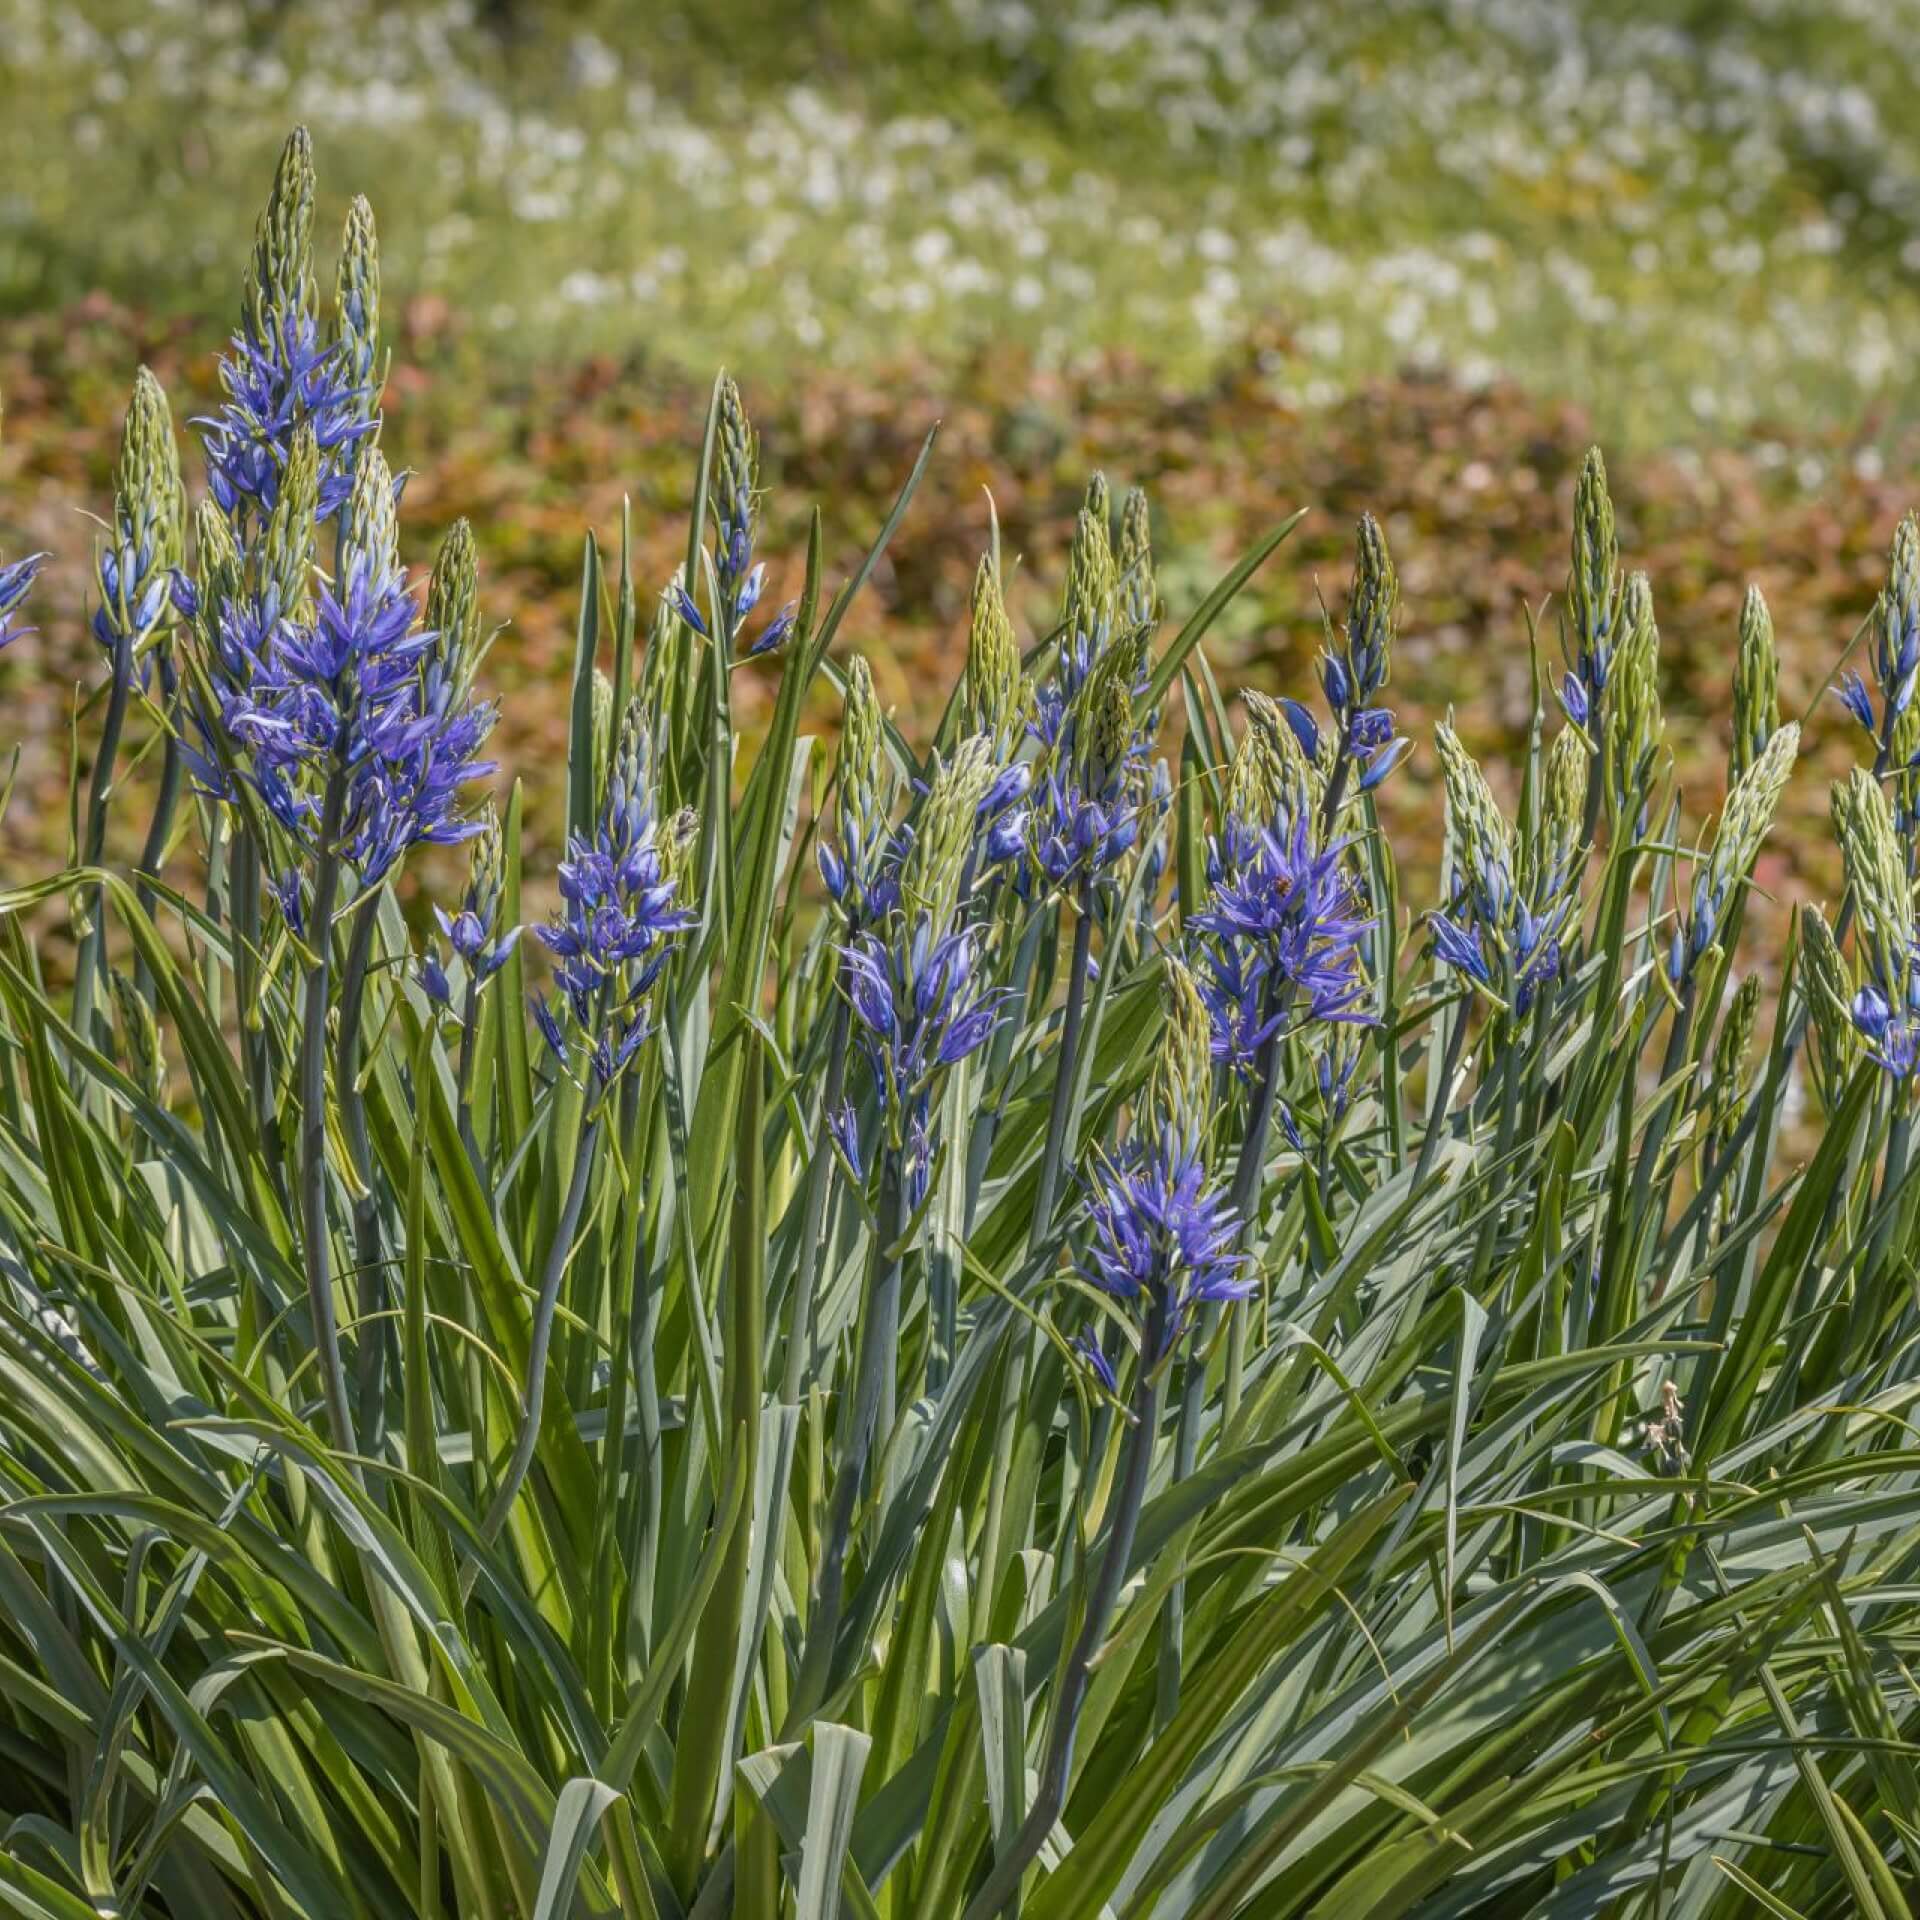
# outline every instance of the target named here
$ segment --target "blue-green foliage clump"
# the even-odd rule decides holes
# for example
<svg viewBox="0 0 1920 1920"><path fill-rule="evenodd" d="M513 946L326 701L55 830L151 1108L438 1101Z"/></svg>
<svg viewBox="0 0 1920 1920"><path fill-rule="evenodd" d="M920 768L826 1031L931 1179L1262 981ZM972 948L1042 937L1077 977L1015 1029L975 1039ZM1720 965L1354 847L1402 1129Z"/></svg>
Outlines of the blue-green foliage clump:
<svg viewBox="0 0 1920 1920"><path fill-rule="evenodd" d="M1917 536L1903 527L1850 709L1871 755L1833 797L1847 889L1766 953L1740 953L1751 875L1797 751L1757 593L1740 622L1728 799L1706 828L1688 823L1665 759L1654 589L1625 565L1598 455L1580 478L1558 673L1537 664L1530 752L1505 784L1441 727L1449 847L1442 899L1409 908L1371 796L1407 751L1389 704L1401 591L1383 530L1366 519L1311 700L1222 697L1203 639L1289 520L1176 625L1155 582L1149 502L1090 481L1055 628L1018 636L989 526L960 677L933 741L903 739L840 630L914 488L851 580L826 579L816 524L796 602L766 609L758 443L736 386L715 387L682 569L662 583L585 554L563 849L548 872L526 863L519 791L487 763L486 594L464 526L416 581L380 436L385 357L373 215L355 203L330 301L318 287L309 145L292 138L261 221L194 508L160 387L138 380L92 599L103 675L75 800L79 865L0 894L0 1895L36 1916L906 1916L1683 1915L1904 1915L1920 1883L1915 1201ZM778 656L765 734L737 734L732 675L747 655ZM463 847L468 878L403 913L410 854ZM64 909L77 932L72 992L49 983L33 934ZM35 561L0 569L0 634L29 619ZM133 757L154 767L148 820L111 820ZM837 699L833 745L801 727Z"/></svg>

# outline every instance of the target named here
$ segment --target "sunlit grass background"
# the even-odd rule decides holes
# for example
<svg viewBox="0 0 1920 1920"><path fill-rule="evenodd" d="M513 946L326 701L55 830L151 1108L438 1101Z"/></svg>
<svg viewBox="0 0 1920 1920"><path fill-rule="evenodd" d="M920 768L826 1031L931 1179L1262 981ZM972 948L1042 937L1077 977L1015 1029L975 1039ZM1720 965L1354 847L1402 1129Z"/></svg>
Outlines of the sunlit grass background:
<svg viewBox="0 0 1920 1920"><path fill-rule="evenodd" d="M857 635L903 713L952 651L990 487L1021 563L1016 599L1044 621L1087 468L1154 489L1170 604L1193 599L1234 550L1297 505L1314 510L1216 650L1228 671L1271 684L1303 670L1359 507L1384 515L1408 586L1398 696L1417 722L1455 707L1470 739L1509 744L1531 697L1522 606L1560 587L1571 471L1591 434L1611 451L1631 562L1653 570L1666 645L1673 743L1696 811L1712 803L1734 613L1749 578L1775 602L1793 703L1811 701L1867 605L1912 464L1920 306L1920 122L1912 112L1920 13L1913 0L1575 4L1575 0L1306 0L1299 6L1013 0L726 0L698 7L347 0L0 0L0 397L0 543L52 545L63 562L37 637L0 668L31 741L25 791L60 792L70 689L89 667L82 630L90 529L65 503L103 485L130 357L153 360L185 416L206 396L259 186L290 122L313 127L333 222L356 190L377 199L395 363L388 436L426 527L468 511L480 526L494 615L513 624L492 665L509 698L504 757L529 772L540 818L562 703L511 698L562 671L583 527L609 527L626 492L664 579L692 465L686 425L716 364L739 370L765 424L773 526L792 534L815 497L847 552L872 534L927 423L945 418L945 446ZM1432 809L1419 764L1394 803L1412 836ZM8 832L49 833L46 813L16 808Z"/></svg>
<svg viewBox="0 0 1920 1920"><path fill-rule="evenodd" d="M7 0L11 100L0 137L0 297L11 307L58 305L99 287L152 309L204 311L230 297L230 227L293 118L308 121L330 154L332 193L387 187L385 246L396 290L445 305L507 360L633 347L703 368L720 357L759 377L1014 340L1052 363L1116 345L1190 380L1264 333L1275 390L1309 402L1408 366L1580 395L1606 426L1664 440L1773 422L1842 421L1910 397L1920 258L1920 134L1911 111L1911 0L1578 5L1577 0L1306 0L1296 5L1000 0L727 0L711 6L237 3L227 0Z"/></svg>

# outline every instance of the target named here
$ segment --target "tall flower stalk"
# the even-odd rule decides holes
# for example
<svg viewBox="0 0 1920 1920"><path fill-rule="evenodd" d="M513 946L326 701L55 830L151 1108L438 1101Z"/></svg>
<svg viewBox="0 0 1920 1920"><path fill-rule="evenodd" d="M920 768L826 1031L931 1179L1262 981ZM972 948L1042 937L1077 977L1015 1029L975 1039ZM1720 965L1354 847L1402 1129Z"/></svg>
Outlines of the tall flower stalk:
<svg viewBox="0 0 1920 1920"><path fill-rule="evenodd" d="M106 705L88 793L82 860L91 867L103 860L125 722L137 690L154 680L153 662L159 659L158 689L163 720L171 717L178 683L163 632L173 615L170 584L181 560L185 507L177 445L165 394L150 371L140 370L122 430L112 523L96 559L97 604L90 627L108 665ZM107 965L102 901L94 894L89 905L76 975L75 1026L86 1036ZM166 737L160 795L148 832L143 866L151 866L165 842L179 779L178 749L170 727Z"/></svg>
<svg viewBox="0 0 1920 1920"><path fill-rule="evenodd" d="M1036 1194L1025 1235L1029 1256L1038 1254L1056 1228L1063 1174L1078 1149L1073 1133L1097 921L1112 910L1118 871L1138 845L1150 784L1148 763L1158 715L1136 711L1146 690L1157 599L1153 591L1144 498L1128 507L1119 555L1112 540L1110 488L1099 472L1088 484L1069 557L1053 674L1035 693L1029 731L1037 749L1026 849L1017 866L1016 888L1025 899L1055 901L1074 919ZM984 1620L996 1600L1002 1568L1005 1490L1012 1476L1018 1427L1043 1338L1036 1327L1017 1347L1003 1387L982 1553L979 1611ZM976 684L993 690L990 706L1003 720L1027 692L999 595L997 568L977 640L985 660ZM1037 914L1030 920L1015 967L1023 992L1045 924Z"/></svg>
<svg viewBox="0 0 1920 1920"><path fill-rule="evenodd" d="M1573 535L1562 634L1567 663L1560 694L1568 718L1595 747L1605 734L1609 690L1622 620L1623 583L1615 518L1603 456L1596 446L1584 458L1575 490ZM1589 782L1581 835L1583 845L1594 841L1605 784L1597 779Z"/></svg>
<svg viewBox="0 0 1920 1920"><path fill-rule="evenodd" d="M1209 1177L1206 1149L1212 1076L1211 1018L1199 987L1179 959L1167 959L1167 1034L1127 1142L1119 1155L1100 1162L1089 1183L1091 1242L1079 1269L1087 1283L1112 1297L1137 1325L1139 1343L1121 1462L1103 1546L1086 1597L1081 1623L1052 1694L1036 1793L1024 1819L966 1908L965 1920L991 1920L1006 1909L1065 1806L1091 1670L1129 1568L1158 1433L1164 1377L1174 1350L1203 1306L1244 1296L1243 1259L1234 1249L1238 1222L1224 1193Z"/></svg>
<svg viewBox="0 0 1920 1920"><path fill-rule="evenodd" d="M1354 566L1345 625L1337 631L1330 616L1324 616L1325 637L1319 664L1321 688L1333 724L1326 731L1305 703L1290 698L1282 703L1303 751L1321 773L1321 832L1332 833L1351 784L1363 795L1379 787L1403 757L1410 742L1395 735L1393 712L1376 702L1388 683L1399 604L1399 583L1384 534L1372 515L1363 515L1357 530Z"/></svg>
<svg viewBox="0 0 1920 1920"><path fill-rule="evenodd" d="M674 942L698 917L678 901L678 881L657 825L649 769L650 720L638 700L629 708L592 837L573 836L559 870L561 908L535 935L555 958L555 996L534 1006L537 1023L559 1070L575 1077L582 1093L566 1192L549 1242L534 1305L525 1385L515 1443L480 1526L483 1539L492 1540L504 1526L533 1462L544 1405L550 1343L563 1279L594 1172L607 1103L624 1081L654 1028L649 996L674 952Z"/></svg>
<svg viewBox="0 0 1920 1920"><path fill-rule="evenodd" d="M935 772L899 875L897 903L878 925L855 936L843 951L843 979L878 1108L878 1190L851 1399L835 1432L836 1468L789 1717L814 1711L828 1693L843 1605L846 1554L860 1494L896 1363L902 1269L909 1227L925 1198L935 1156L938 1094L947 1074L986 1044L1003 1013L1003 996L978 979L979 934L962 920L963 886L980 830L981 805L996 782L990 741L977 735ZM857 1122L850 1108L840 1118L841 1143L857 1173L865 1171Z"/></svg>
<svg viewBox="0 0 1920 1920"><path fill-rule="evenodd" d="M1245 1247L1256 1230L1260 1195L1281 1098L1284 1051L1288 1035L1309 1021L1364 1024L1372 1019L1359 950L1371 927L1347 867L1344 839L1323 847L1310 785L1255 733L1240 779L1230 788L1241 802L1271 807L1264 821L1230 814L1208 850L1208 903L1187 922L1196 941L1197 989L1206 1012L1209 1055L1245 1084L1244 1118L1227 1205L1235 1223L1235 1246ZM1197 1461L1205 1374L1205 1348L1218 1316L1210 1312L1198 1345L1187 1357L1173 1469L1176 1479L1191 1473ZM1164 1726L1179 1702L1185 1582L1175 1580L1163 1619L1157 1717ZM1226 1418L1237 1409L1242 1347L1230 1339Z"/></svg>

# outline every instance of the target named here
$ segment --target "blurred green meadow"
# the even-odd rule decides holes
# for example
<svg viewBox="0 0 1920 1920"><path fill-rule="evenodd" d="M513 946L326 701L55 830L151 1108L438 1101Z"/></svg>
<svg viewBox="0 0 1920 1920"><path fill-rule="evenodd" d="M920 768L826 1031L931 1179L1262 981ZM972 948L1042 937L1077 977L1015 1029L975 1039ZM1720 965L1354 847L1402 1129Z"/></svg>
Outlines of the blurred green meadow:
<svg viewBox="0 0 1920 1920"><path fill-rule="evenodd" d="M236 298L232 269L285 128L305 121L324 159L323 232L363 189L378 201L393 363L387 436L427 530L469 512L480 530L512 761L536 766L565 718L559 700L514 700L565 671L585 527L610 531L630 495L640 550L667 572L695 461L688 424L717 365L737 371L765 428L770 522L793 570L808 505L822 503L831 558L871 539L928 424L946 422L923 492L857 620L902 716L953 661L990 488L1016 555L1015 609L1044 627L1088 468L1152 489L1170 606L1190 606L1233 556L1297 506L1311 513L1211 646L1236 676L1275 685L1304 671L1362 506L1386 521L1408 590L1398 696L1417 724L1454 708L1470 740L1510 745L1532 697L1524 612L1563 585L1570 477L1590 436L1609 449L1629 560L1654 574L1682 777L1700 807L1713 803L1735 615L1749 579L1774 601L1792 701L1811 702L1871 599L1912 466L1920 308L1920 123L1912 113L1916 0L1665 5L1473 0L1279 6L951 0L675 5L0 0L0 547L55 550L40 633L0 665L29 742L25 793L63 793L71 690L90 670L84 622L91 529L69 502L104 496L130 359L154 363L183 419L204 408ZM1395 800L1414 835L1433 807L1421 764ZM46 810L15 807L9 833L50 834ZM1836 723L1808 743L1844 758Z"/></svg>
<svg viewBox="0 0 1920 1920"><path fill-rule="evenodd" d="M152 310L220 311L229 301L230 228L292 121L305 121L329 155L332 195L386 187L382 250L403 299L440 301L507 361L633 347L704 370L719 359L758 379L1014 341L1051 363L1118 346L1185 380L1271 332L1269 375L1280 394L1311 402L1410 366L1582 397L1605 429L1661 441L1776 422L1844 421L1911 402L1920 274L1920 132L1909 109L1920 11L1908 0L1774 0L1762 5L1504 0L1183 4L1009 0L727 0L697 7L596 4L246 4L217 0L4 0L8 68L0 140L0 305L10 312L58 306L97 288Z"/></svg>

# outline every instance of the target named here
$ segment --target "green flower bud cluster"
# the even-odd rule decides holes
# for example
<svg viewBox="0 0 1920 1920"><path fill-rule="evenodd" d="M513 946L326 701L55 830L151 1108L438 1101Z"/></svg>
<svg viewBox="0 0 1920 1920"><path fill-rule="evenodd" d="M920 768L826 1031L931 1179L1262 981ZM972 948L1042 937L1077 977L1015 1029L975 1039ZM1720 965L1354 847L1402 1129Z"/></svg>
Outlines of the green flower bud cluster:
<svg viewBox="0 0 1920 1920"><path fill-rule="evenodd" d="M380 350L380 267L373 211L364 196L356 196L349 208L336 272L334 342L350 392L349 405L360 420L371 421L377 416L386 373ZM350 436L343 444L343 458L351 466L363 442Z"/></svg>
<svg viewBox="0 0 1920 1920"><path fill-rule="evenodd" d="M1716 1038L1709 1102L1708 1133L1713 1146L1724 1150L1738 1126L1745 1103L1745 1081L1756 1028L1761 982L1759 974L1749 974L1736 990Z"/></svg>
<svg viewBox="0 0 1920 1920"><path fill-rule="evenodd" d="M1774 733L1778 714L1778 659L1772 620L1764 597L1757 586L1748 587L1741 615L1733 685L1733 734L1730 772L1736 781L1749 770Z"/></svg>
<svg viewBox="0 0 1920 1920"><path fill-rule="evenodd" d="M1603 660L1617 644L1621 594L1619 545L1604 461L1599 447L1592 447L1585 456L1576 485L1572 550L1567 593L1577 647L1582 658L1596 654Z"/></svg>
<svg viewBox="0 0 1920 1920"><path fill-rule="evenodd" d="M971 599L968 652L963 690L964 710L969 731L987 735L1003 758L1017 746L1026 721L1031 691L1021 663L1019 646L992 554L983 557L976 572Z"/></svg>
<svg viewBox="0 0 1920 1920"><path fill-rule="evenodd" d="M158 1104L166 1103L166 1071L159 1027L153 1005L133 980L116 967L109 974L110 990L120 1028L131 1077L142 1092Z"/></svg>
<svg viewBox="0 0 1920 1920"><path fill-rule="evenodd" d="M178 449L166 395L154 375L144 367L138 372L125 422L116 471L116 525L119 539L141 556L144 568L171 569L181 564L186 512Z"/></svg>
<svg viewBox="0 0 1920 1920"><path fill-rule="evenodd" d="M1061 613L1063 644L1079 654L1096 654L1109 637L1113 625L1116 570L1110 535L1110 493L1103 475L1096 473L1088 487L1086 500L1076 519Z"/></svg>
<svg viewBox="0 0 1920 1920"><path fill-rule="evenodd" d="M1776 730L1760 756L1730 792L1708 858L1697 871L1690 916L1683 944L1677 944L1669 975L1676 981L1713 946L1721 942L1728 910L1736 889L1747 879L1775 813L1798 751L1799 728L1791 723Z"/></svg>
<svg viewBox="0 0 1920 1920"><path fill-rule="evenodd" d="M1905 1007L1914 935L1912 888L1889 800L1882 786L1864 769L1855 768L1847 780L1832 789L1832 817L1872 976L1895 1008Z"/></svg>
<svg viewBox="0 0 1920 1920"><path fill-rule="evenodd" d="M838 755L838 801L842 840L849 846L873 849L885 831L883 719L866 657L857 654L850 661Z"/></svg>
<svg viewBox="0 0 1920 1920"><path fill-rule="evenodd" d="M399 572L399 540L397 514L392 477L384 455L377 446L367 446L356 466L347 511L347 551L359 557L373 581L385 583Z"/></svg>
<svg viewBox="0 0 1920 1920"><path fill-rule="evenodd" d="M276 500L258 551L261 591L271 593L283 617L304 621L311 616L315 541L315 519L319 496L319 452L312 429L303 423L294 432ZM355 473L354 504L348 509L356 520L363 481L372 463L365 461ZM386 514L391 518L391 482L386 485Z"/></svg>
<svg viewBox="0 0 1920 1920"><path fill-rule="evenodd" d="M1623 637L1611 667L1606 714L1606 798L1617 833L1634 834L1650 787L1654 760L1664 729L1658 686L1659 639L1650 584L1644 572L1630 575L1619 605Z"/></svg>
<svg viewBox="0 0 1920 1920"><path fill-rule="evenodd" d="M1211 1016L1196 979L1185 963L1170 951L1166 958L1164 976L1165 1024L1141 1104L1141 1120L1148 1139L1169 1147L1177 1158L1199 1154L1203 1145L1212 1097L1213 1066Z"/></svg>
<svg viewBox="0 0 1920 1920"><path fill-rule="evenodd" d="M1859 1062L1863 1045L1851 1018L1852 974L1836 943L1830 925L1817 907L1802 908L1799 918L1802 985L1815 1042L1814 1057L1822 1099L1829 1109Z"/></svg>
<svg viewBox="0 0 1920 1920"><path fill-rule="evenodd" d="M1309 762L1278 700L1250 690L1241 695L1249 720L1228 772L1227 809L1229 816L1263 826L1284 815L1289 821L1316 807L1322 783L1319 771Z"/></svg>
<svg viewBox="0 0 1920 1920"><path fill-rule="evenodd" d="M1462 883L1498 917L1513 889L1516 849L1514 831L1503 815L1479 765L1466 750L1451 726L1443 721L1436 728L1436 743L1442 763L1454 864Z"/></svg>
<svg viewBox="0 0 1920 1920"><path fill-rule="evenodd" d="M425 614L426 630L440 637L457 688L463 697L470 687L484 650L478 595L478 558L471 525L463 516L449 529L438 551L428 585ZM596 738L606 738L610 733L612 690L607 689L608 721L601 725L596 707Z"/></svg>
<svg viewBox="0 0 1920 1920"><path fill-rule="evenodd" d="M304 127L296 128L284 145L266 207L257 225L253 261L243 290L244 320L255 338L281 359L288 353L287 324L312 314L315 302L312 268L315 175L310 139Z"/></svg>
<svg viewBox="0 0 1920 1920"><path fill-rule="evenodd" d="M1136 487L1128 491L1123 503L1115 559L1122 613L1130 629L1152 628L1160 618L1151 547L1151 519L1149 503L1144 490Z"/></svg>
<svg viewBox="0 0 1920 1920"><path fill-rule="evenodd" d="M901 875L901 894L911 924L921 913L927 917L935 942L951 929L959 906L960 891L977 834L978 810L998 772L988 739L975 735L960 744L949 762L938 760Z"/></svg>
<svg viewBox="0 0 1920 1920"><path fill-rule="evenodd" d="M1556 735L1546 754L1543 788L1542 825L1543 865L1562 881L1570 875L1581 850L1590 773L1590 757L1578 732L1565 728Z"/></svg>

